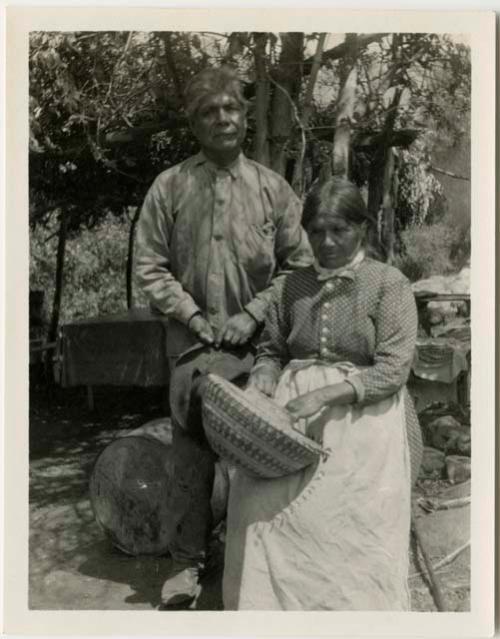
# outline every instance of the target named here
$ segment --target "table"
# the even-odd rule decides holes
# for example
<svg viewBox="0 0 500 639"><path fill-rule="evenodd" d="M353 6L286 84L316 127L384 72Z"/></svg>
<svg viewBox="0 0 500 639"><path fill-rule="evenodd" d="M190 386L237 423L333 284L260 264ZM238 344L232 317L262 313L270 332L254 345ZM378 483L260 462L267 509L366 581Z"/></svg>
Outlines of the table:
<svg viewBox="0 0 500 639"><path fill-rule="evenodd" d="M163 386L168 383L169 375L166 344L167 321L165 317L154 313L144 308L135 308L123 313L75 321L62 326L58 347L60 366L60 382L63 387L80 386L87 386L89 395L89 405L93 404L92 387L98 385L129 386Z"/></svg>

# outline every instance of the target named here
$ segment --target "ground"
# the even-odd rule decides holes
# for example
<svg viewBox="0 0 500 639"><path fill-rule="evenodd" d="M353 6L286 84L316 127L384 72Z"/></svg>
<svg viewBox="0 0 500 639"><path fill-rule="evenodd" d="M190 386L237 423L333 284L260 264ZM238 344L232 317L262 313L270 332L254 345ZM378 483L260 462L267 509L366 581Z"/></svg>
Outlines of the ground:
<svg viewBox="0 0 500 639"><path fill-rule="evenodd" d="M158 606L161 585L169 567L169 557L131 557L114 548L95 522L88 496L88 481L97 455L115 437L162 415L162 395L160 389L98 389L95 396L95 407L93 411L88 410L84 389L56 390L50 397L43 387L32 389L30 399L30 567L29 606L33 609L151 610ZM469 540L469 506L427 514L418 509L418 525L433 564ZM437 573L448 610L468 610L470 605L469 578L469 549ZM222 550L219 537L214 537L213 546L215 560L203 581L202 592L195 606L199 610L222 610L221 592ZM420 568L421 560L413 542L409 584L412 598L412 609L418 611L437 610L428 583ZM439 482L425 481L418 486L415 497L424 494L433 495L460 490Z"/></svg>

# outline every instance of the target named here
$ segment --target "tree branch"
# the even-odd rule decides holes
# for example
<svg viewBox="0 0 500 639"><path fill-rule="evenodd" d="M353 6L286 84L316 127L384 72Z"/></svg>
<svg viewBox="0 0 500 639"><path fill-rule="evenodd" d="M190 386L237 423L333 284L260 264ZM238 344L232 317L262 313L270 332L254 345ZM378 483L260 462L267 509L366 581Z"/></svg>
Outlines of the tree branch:
<svg viewBox="0 0 500 639"><path fill-rule="evenodd" d="M468 177L453 173L454 172L449 171L430 165L429 164L428 169L436 173L440 174L445 175L452 178L461 180L466 181L470 181L470 178Z"/></svg>
<svg viewBox="0 0 500 639"><path fill-rule="evenodd" d="M321 63L323 64L328 61L336 60L342 58L348 51L348 46L345 41L338 45L324 52L322 56ZM359 35L357 39L357 45L360 50L366 47L371 43L379 41L389 34L387 33L375 33L373 34L367 34ZM312 68L314 61L314 55L304 61L304 74L309 74Z"/></svg>

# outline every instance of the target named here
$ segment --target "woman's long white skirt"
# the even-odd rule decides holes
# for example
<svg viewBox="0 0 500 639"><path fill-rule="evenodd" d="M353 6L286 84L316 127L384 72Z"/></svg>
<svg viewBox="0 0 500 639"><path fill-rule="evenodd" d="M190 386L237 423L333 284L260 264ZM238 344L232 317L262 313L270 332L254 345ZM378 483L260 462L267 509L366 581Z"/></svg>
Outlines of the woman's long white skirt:
<svg viewBox="0 0 500 639"><path fill-rule="evenodd" d="M399 393L367 407L339 406L326 409L310 419L323 428L323 445L331 450L330 456L316 466L286 477L270 480L253 478L238 470L232 482L229 500L223 593L225 609L278 610L407 610L410 604L407 583L410 519L410 464L406 434L403 395ZM325 364L320 361L291 361L282 375L275 396L280 405L306 392L341 381L357 370L349 364Z"/></svg>

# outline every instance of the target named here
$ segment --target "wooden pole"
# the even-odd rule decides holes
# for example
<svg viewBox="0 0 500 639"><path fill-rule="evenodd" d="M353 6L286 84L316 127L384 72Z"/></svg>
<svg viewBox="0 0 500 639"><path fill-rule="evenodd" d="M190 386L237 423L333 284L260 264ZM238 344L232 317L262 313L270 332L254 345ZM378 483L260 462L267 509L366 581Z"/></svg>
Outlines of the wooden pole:
<svg viewBox="0 0 500 639"><path fill-rule="evenodd" d="M349 178L349 171L351 147L351 125L356 97L357 77L356 58L358 51L357 34L345 34L346 51L341 70L341 87L337 103L332 158L332 171L333 175Z"/></svg>
<svg viewBox="0 0 500 639"><path fill-rule="evenodd" d="M314 89L321 64L321 60L327 33L321 33L319 36L311 70L305 93L301 120L303 136L303 139L296 157L292 181L292 187L300 198L304 190L304 183L303 168L306 149L305 131L308 126L309 120L312 114Z"/></svg>
<svg viewBox="0 0 500 639"><path fill-rule="evenodd" d="M128 241L128 249L126 271L126 282L127 308L130 309L133 305L133 284L132 286L133 277L134 244L135 230L140 214L140 207L137 207L135 211L130 225Z"/></svg>
<svg viewBox="0 0 500 639"><path fill-rule="evenodd" d="M429 578L430 590L438 611L445 611L449 610L438 578L435 572L423 540L419 525L417 522L419 519L412 514L411 527L419 549L420 549Z"/></svg>
<svg viewBox="0 0 500 639"><path fill-rule="evenodd" d="M394 153L392 149L388 147L384 171L383 184L382 209L382 235L381 239L385 250L386 260L391 265L394 260L394 208L392 188L393 181L394 161Z"/></svg>
<svg viewBox="0 0 500 639"><path fill-rule="evenodd" d="M255 114L256 130L254 140L254 147L253 156L256 161L268 167L269 165L268 119L270 90L270 86L266 64L266 47L268 40L268 33L254 33L254 47L253 52L256 75L255 90Z"/></svg>
<svg viewBox="0 0 500 639"><path fill-rule="evenodd" d="M60 223L58 237L58 243L56 261L55 286L51 317L48 333L47 340L49 344L57 341L61 302L63 286L64 264L68 219L67 209L63 208L60 214ZM51 385L54 381L54 377L51 364L52 362L49 350L45 362L46 377Z"/></svg>

